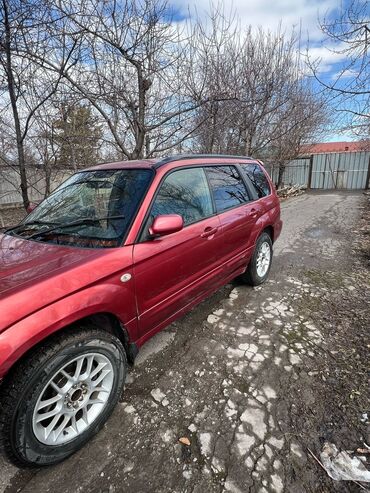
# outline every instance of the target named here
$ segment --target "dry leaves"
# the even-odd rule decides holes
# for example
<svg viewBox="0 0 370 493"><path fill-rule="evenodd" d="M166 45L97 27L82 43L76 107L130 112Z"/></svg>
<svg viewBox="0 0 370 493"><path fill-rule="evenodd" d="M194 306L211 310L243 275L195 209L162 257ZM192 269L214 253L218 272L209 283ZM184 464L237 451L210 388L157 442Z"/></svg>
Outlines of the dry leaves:
<svg viewBox="0 0 370 493"><path fill-rule="evenodd" d="M190 446L190 440L186 437L181 437L180 439L179 437L179 442L187 446Z"/></svg>

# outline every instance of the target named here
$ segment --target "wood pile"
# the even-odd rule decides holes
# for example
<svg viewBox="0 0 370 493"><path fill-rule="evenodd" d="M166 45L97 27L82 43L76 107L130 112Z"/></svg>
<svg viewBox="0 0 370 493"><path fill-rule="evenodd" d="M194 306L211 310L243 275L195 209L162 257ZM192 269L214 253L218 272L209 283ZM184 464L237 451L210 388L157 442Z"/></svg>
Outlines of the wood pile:
<svg viewBox="0 0 370 493"><path fill-rule="evenodd" d="M277 190L277 193L280 198L289 198L291 197L300 195L304 193L306 188L304 185L295 185L293 186L288 186Z"/></svg>

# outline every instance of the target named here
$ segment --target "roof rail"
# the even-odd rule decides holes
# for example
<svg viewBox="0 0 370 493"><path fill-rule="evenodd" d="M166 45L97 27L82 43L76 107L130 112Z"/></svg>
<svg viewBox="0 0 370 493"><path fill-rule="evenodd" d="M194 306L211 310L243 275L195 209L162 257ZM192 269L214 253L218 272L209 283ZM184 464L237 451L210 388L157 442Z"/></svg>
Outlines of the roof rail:
<svg viewBox="0 0 370 493"><path fill-rule="evenodd" d="M182 160L191 159L217 158L224 158L243 159L247 159L249 160L254 158L246 156L229 155L219 154L178 154L180 155L175 155L163 158L156 162L153 166L154 168L158 168L162 166L171 162Z"/></svg>

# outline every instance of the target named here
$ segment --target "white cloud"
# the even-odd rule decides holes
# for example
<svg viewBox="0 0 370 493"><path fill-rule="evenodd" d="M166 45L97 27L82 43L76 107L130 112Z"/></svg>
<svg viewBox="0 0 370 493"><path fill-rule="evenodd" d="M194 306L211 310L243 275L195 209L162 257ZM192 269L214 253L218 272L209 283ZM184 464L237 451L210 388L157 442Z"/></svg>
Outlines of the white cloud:
<svg viewBox="0 0 370 493"><path fill-rule="evenodd" d="M231 1L225 0L221 3L226 13L231 11L236 13L236 17L240 22L242 26L260 26L266 29L276 30L281 22L283 28L289 32L293 26L297 31L301 29L303 41L308 38L313 41L317 41L322 38L322 34L318 26L318 20L340 8L341 4L341 0L238 0ZM187 17L189 9L192 16L195 9L200 17L205 17L206 13L210 11L210 1L208 0L178 0L170 0L170 4ZM216 0L213 4L218 4Z"/></svg>
<svg viewBox="0 0 370 493"><path fill-rule="evenodd" d="M342 62L346 59L346 55L344 53L340 53L342 50L342 45L336 45L325 43L320 43L320 45L314 46L310 46L308 52L309 57L312 63L319 62L319 66L318 71L322 73L330 72L334 64Z"/></svg>
<svg viewBox="0 0 370 493"><path fill-rule="evenodd" d="M233 13L243 29L250 25L268 30L275 31L281 27L288 35L292 29L301 34L301 50L304 55L308 41L308 56L312 62L319 61L318 72L328 74L334 70L335 64L345 61L346 55L338 52L342 48L327 41L319 27L319 19L323 22L324 18L336 17L343 7L342 0L217 0L213 0L213 5L221 7L226 15ZM212 7L212 0L169 0L170 5L187 18L197 16L205 20Z"/></svg>
<svg viewBox="0 0 370 493"><path fill-rule="evenodd" d="M340 71L332 74L332 79L335 80L347 78L353 78L359 75L359 72L355 70L348 69L346 70Z"/></svg>

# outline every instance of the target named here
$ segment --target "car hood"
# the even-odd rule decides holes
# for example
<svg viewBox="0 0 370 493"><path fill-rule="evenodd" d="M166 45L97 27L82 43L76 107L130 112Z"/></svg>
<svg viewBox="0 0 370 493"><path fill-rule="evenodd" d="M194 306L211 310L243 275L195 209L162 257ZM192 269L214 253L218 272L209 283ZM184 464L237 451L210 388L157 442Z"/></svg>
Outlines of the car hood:
<svg viewBox="0 0 370 493"><path fill-rule="evenodd" d="M17 238L9 235L0 235L0 333L19 320L52 303L97 282L102 279L106 278L108 283L109 277L129 265L132 260L129 247L98 249L67 247Z"/></svg>
<svg viewBox="0 0 370 493"><path fill-rule="evenodd" d="M21 288L24 284L34 283L36 280L45 276L50 276L55 270L62 270L74 263L84 261L95 253L95 250L82 249L70 247L66 247L22 239L8 235L0 235L0 298L9 291Z"/></svg>

